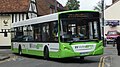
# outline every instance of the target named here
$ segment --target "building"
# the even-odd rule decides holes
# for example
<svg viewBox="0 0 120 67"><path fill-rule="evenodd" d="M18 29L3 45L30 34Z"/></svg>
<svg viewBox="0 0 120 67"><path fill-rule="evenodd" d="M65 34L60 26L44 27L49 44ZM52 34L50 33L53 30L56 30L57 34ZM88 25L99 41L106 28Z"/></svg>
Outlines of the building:
<svg viewBox="0 0 120 67"><path fill-rule="evenodd" d="M11 23L12 23L28 19L29 18L37 17L37 11L35 5L35 0L29 0L31 1L27 0L0 0L0 26L1 24L0 29L0 46L10 46L11 44L11 33L10 35Z"/></svg>
<svg viewBox="0 0 120 67"><path fill-rule="evenodd" d="M60 3L55 0L36 0L37 6L38 16L46 15L49 14L57 12L66 10Z"/></svg>
<svg viewBox="0 0 120 67"><path fill-rule="evenodd" d="M11 35L10 30L11 32L10 28L11 30L11 23L15 23L16 22L21 21L32 18L40 16L45 15L59 11L63 11L64 9L62 5L58 2L55 0L0 0L0 46L10 46L11 44Z"/></svg>
<svg viewBox="0 0 120 67"><path fill-rule="evenodd" d="M112 0L112 3L114 3L120 0Z"/></svg>
<svg viewBox="0 0 120 67"><path fill-rule="evenodd" d="M119 10L120 6L120 0L113 0L112 2L114 3L109 7L106 9L105 9L104 13L105 11L105 15L104 15L106 22L105 23L104 30L105 34L104 32L105 35L108 31L112 31L116 30L120 32L120 14L119 16L120 8ZM116 24L115 26L113 25ZM110 22L110 23L109 24L109 22ZM114 26L111 26L112 25Z"/></svg>

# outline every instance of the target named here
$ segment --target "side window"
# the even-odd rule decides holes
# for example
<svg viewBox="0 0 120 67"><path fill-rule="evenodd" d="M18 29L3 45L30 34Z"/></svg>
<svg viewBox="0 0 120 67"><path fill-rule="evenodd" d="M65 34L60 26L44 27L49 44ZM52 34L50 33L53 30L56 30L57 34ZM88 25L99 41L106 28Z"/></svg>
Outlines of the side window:
<svg viewBox="0 0 120 67"><path fill-rule="evenodd" d="M32 36L28 36L28 41L34 41L34 38Z"/></svg>
<svg viewBox="0 0 120 67"><path fill-rule="evenodd" d="M33 25L34 29L33 27L34 31L34 40L36 41L49 42L53 42L58 41L58 22L56 21L52 21L54 22L50 22L46 23L48 22L44 23L35 25Z"/></svg>
<svg viewBox="0 0 120 67"><path fill-rule="evenodd" d="M50 36L49 31L50 33L49 29L50 31L49 27L50 29L49 24L50 23L44 23L42 26L42 41L50 41Z"/></svg>
<svg viewBox="0 0 120 67"><path fill-rule="evenodd" d="M50 30L51 36L50 37L51 39L49 40L54 41L58 41L58 23L59 22L55 21L51 23L50 26Z"/></svg>
<svg viewBox="0 0 120 67"><path fill-rule="evenodd" d="M23 37L22 41L34 41L33 37L31 36L27 36Z"/></svg>
<svg viewBox="0 0 120 67"><path fill-rule="evenodd" d="M42 40L41 37L41 31L42 25L38 24L37 25L33 25L34 29L33 27L34 32L33 30L34 34L34 38L32 38L36 41L41 41Z"/></svg>
<svg viewBox="0 0 120 67"><path fill-rule="evenodd" d="M11 34L12 40L13 41L20 41L18 42L22 41L22 37L24 36L23 33L23 27L17 27L13 29Z"/></svg>
<svg viewBox="0 0 120 67"><path fill-rule="evenodd" d="M21 40L24 41L28 41L28 37L25 37Z"/></svg>
<svg viewBox="0 0 120 67"><path fill-rule="evenodd" d="M19 42L23 41L23 37L25 36L17 36L12 40L14 41L18 41Z"/></svg>

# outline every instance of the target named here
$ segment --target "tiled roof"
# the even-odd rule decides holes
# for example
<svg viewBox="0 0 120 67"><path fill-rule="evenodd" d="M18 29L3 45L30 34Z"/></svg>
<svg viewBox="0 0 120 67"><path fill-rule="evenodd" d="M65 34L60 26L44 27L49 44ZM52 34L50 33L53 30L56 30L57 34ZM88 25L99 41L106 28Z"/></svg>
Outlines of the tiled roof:
<svg viewBox="0 0 120 67"><path fill-rule="evenodd" d="M28 12L30 4L30 0L0 0L0 13L13 13L24 12ZM39 15L43 15L50 14L50 7L53 9L55 9L55 3L56 1L58 5L59 3L59 7L57 4L58 10L64 10L62 5L60 3L55 0L36 0L36 2L37 8L36 6L38 14Z"/></svg>
<svg viewBox="0 0 120 67"><path fill-rule="evenodd" d="M120 1L120 0L112 0L112 4L116 3L116 2Z"/></svg>
<svg viewBox="0 0 120 67"><path fill-rule="evenodd" d="M63 9L63 6L59 3L55 0L40 0L36 0L37 6L38 15L43 15L50 14L50 7L54 9L55 9L55 1L58 3L56 4L59 4L58 8L61 9Z"/></svg>
<svg viewBox="0 0 120 67"><path fill-rule="evenodd" d="M29 9L29 0L0 0L0 13L8 13L21 12L27 12Z"/></svg>
<svg viewBox="0 0 120 67"><path fill-rule="evenodd" d="M48 3L47 4L46 0L36 0L37 8L38 15L45 15L50 13Z"/></svg>

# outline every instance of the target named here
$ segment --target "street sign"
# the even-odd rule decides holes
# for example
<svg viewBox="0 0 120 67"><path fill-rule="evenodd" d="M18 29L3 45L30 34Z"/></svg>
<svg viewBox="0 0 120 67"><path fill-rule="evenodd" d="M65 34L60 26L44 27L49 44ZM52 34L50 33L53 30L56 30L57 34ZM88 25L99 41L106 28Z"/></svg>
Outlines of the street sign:
<svg viewBox="0 0 120 67"><path fill-rule="evenodd" d="M11 27L10 28L11 22L11 16L1 16L1 20L0 18L1 24L0 22L1 26L1 29L10 29Z"/></svg>
<svg viewBox="0 0 120 67"><path fill-rule="evenodd" d="M106 20L106 25L113 26L115 26L120 25L120 24L119 20Z"/></svg>

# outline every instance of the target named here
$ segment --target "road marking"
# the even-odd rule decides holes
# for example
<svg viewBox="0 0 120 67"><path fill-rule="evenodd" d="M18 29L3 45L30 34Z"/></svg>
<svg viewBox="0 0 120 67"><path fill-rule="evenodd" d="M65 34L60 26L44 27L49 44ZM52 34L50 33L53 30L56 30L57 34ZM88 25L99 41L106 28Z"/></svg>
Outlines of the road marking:
<svg viewBox="0 0 120 67"><path fill-rule="evenodd" d="M12 56L14 57L11 57L8 59L1 61L0 60L0 64L8 61L14 60L18 58L17 56Z"/></svg>
<svg viewBox="0 0 120 67"><path fill-rule="evenodd" d="M102 67L105 67L105 62L106 64L105 60L108 58L111 58L109 59L110 61L110 65L112 61L112 57L110 56L105 56L103 62Z"/></svg>
<svg viewBox="0 0 120 67"><path fill-rule="evenodd" d="M105 60L107 56L104 56L102 64L102 67L106 66L105 65Z"/></svg>
<svg viewBox="0 0 120 67"><path fill-rule="evenodd" d="M102 56L100 59L100 61L98 67L105 67L105 62L106 58L110 57L110 59L113 57L110 56Z"/></svg>
<svg viewBox="0 0 120 67"><path fill-rule="evenodd" d="M101 67L104 56L103 55L100 59L100 61L98 67Z"/></svg>

